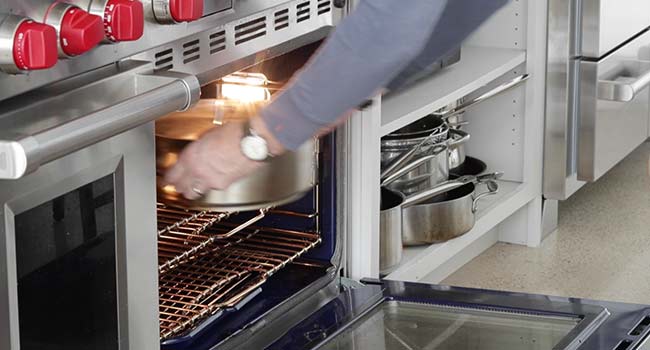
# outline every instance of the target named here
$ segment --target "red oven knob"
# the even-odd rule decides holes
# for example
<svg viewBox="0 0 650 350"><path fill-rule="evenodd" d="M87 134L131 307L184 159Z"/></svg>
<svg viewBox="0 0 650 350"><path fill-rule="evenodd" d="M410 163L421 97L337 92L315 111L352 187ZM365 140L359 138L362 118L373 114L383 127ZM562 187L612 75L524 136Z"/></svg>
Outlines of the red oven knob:
<svg viewBox="0 0 650 350"><path fill-rule="evenodd" d="M23 22L17 29L14 39L13 56L17 67L22 70L34 70L50 68L56 64L58 56L56 42L57 38L55 29L50 26L29 20Z"/></svg>
<svg viewBox="0 0 650 350"><path fill-rule="evenodd" d="M200 19L203 15L203 0L155 0L157 1L152 1L154 14L158 22L163 23L168 23L191 22Z"/></svg>
<svg viewBox="0 0 650 350"><path fill-rule="evenodd" d="M100 43L104 38L104 25L101 17L92 14L72 4L61 1L50 2L43 0L33 0L34 2L38 1L39 6L34 6L31 12L32 17L55 28L57 35L58 53L60 58L66 58L76 56L84 53L90 50Z"/></svg>
<svg viewBox="0 0 650 350"><path fill-rule="evenodd" d="M105 35L107 39L114 42L125 41L132 41L137 40L142 37L144 29L144 12L142 2L134 0L108 0L103 14Z"/></svg>
<svg viewBox="0 0 650 350"><path fill-rule="evenodd" d="M101 17L91 14L76 7L72 7L66 11L62 18L59 35L60 46L62 51L69 56L76 56L89 51L100 43L104 37L104 27Z"/></svg>
<svg viewBox="0 0 650 350"><path fill-rule="evenodd" d="M170 0L170 9L171 15L176 22L188 22L197 20L201 18L203 14L203 0Z"/></svg>
<svg viewBox="0 0 650 350"><path fill-rule="evenodd" d="M51 26L35 22L33 20L13 15L0 16L0 42L8 42L9 45L4 44L0 46L0 70L10 73L19 73L23 71L46 69L55 65L57 61L57 37L55 29Z"/></svg>

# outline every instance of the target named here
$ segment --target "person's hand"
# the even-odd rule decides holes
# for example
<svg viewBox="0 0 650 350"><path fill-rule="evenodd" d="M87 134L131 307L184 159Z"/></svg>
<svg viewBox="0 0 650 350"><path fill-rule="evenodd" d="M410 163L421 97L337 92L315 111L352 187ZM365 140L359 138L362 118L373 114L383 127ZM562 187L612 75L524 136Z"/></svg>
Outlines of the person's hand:
<svg viewBox="0 0 650 350"><path fill-rule="evenodd" d="M264 164L247 158L241 151L240 144L244 131L241 123L231 122L209 131L196 141L190 144L184 149L175 165L166 173L165 180L168 184L173 185L178 193L182 193L187 199L196 199L210 189L224 190L236 181L250 174ZM252 129L266 140L272 154L278 155L285 151L282 147L268 131L264 123L259 117L254 117L250 123Z"/></svg>

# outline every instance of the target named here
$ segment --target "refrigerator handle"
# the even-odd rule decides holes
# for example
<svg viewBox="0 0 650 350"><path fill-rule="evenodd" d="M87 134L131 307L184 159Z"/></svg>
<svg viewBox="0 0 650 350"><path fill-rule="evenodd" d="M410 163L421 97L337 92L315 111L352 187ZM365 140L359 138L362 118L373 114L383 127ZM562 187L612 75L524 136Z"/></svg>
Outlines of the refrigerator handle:
<svg viewBox="0 0 650 350"><path fill-rule="evenodd" d="M639 92L643 90L650 85L650 61L622 61L621 66L616 69L617 75L609 79L603 80L599 80L598 85L598 99L603 100L622 102L629 102L633 100Z"/></svg>

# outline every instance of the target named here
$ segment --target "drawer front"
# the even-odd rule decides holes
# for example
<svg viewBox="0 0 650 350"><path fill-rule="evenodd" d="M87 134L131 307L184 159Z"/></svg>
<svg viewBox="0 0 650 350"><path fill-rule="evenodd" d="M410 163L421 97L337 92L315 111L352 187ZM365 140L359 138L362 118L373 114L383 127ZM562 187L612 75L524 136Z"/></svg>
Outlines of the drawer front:
<svg viewBox="0 0 650 350"><path fill-rule="evenodd" d="M579 22L582 28L582 56L598 58L609 52L650 26L650 1L644 0L582 0L582 17Z"/></svg>
<svg viewBox="0 0 650 350"><path fill-rule="evenodd" d="M581 61L579 128L578 135L578 180L594 182L648 138L650 101L650 62L648 54L650 50L650 32L635 40L599 61Z"/></svg>

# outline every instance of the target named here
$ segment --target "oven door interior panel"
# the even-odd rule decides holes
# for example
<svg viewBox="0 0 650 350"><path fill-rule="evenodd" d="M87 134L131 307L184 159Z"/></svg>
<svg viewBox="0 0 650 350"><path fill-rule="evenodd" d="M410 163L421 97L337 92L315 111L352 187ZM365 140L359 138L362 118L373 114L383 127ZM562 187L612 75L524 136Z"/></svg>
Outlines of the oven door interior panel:
<svg viewBox="0 0 650 350"><path fill-rule="evenodd" d="M578 349L613 349L648 312L644 307L547 296L469 289L392 281L383 281L378 284L343 291L340 296L312 314L268 348L273 350L316 349L357 350L460 349L515 349L519 350ZM630 342L641 343L643 333Z"/></svg>
<svg viewBox="0 0 650 350"><path fill-rule="evenodd" d="M599 58L626 42L650 26L650 2L643 0L573 0L582 2L582 16L578 22L582 28L582 39L581 56Z"/></svg>
<svg viewBox="0 0 650 350"><path fill-rule="evenodd" d="M583 60L580 65L581 80L579 86L580 91L578 149L578 180L593 181L598 179L639 145L646 140L648 136L650 76L650 32L640 37L602 59L593 61Z"/></svg>

